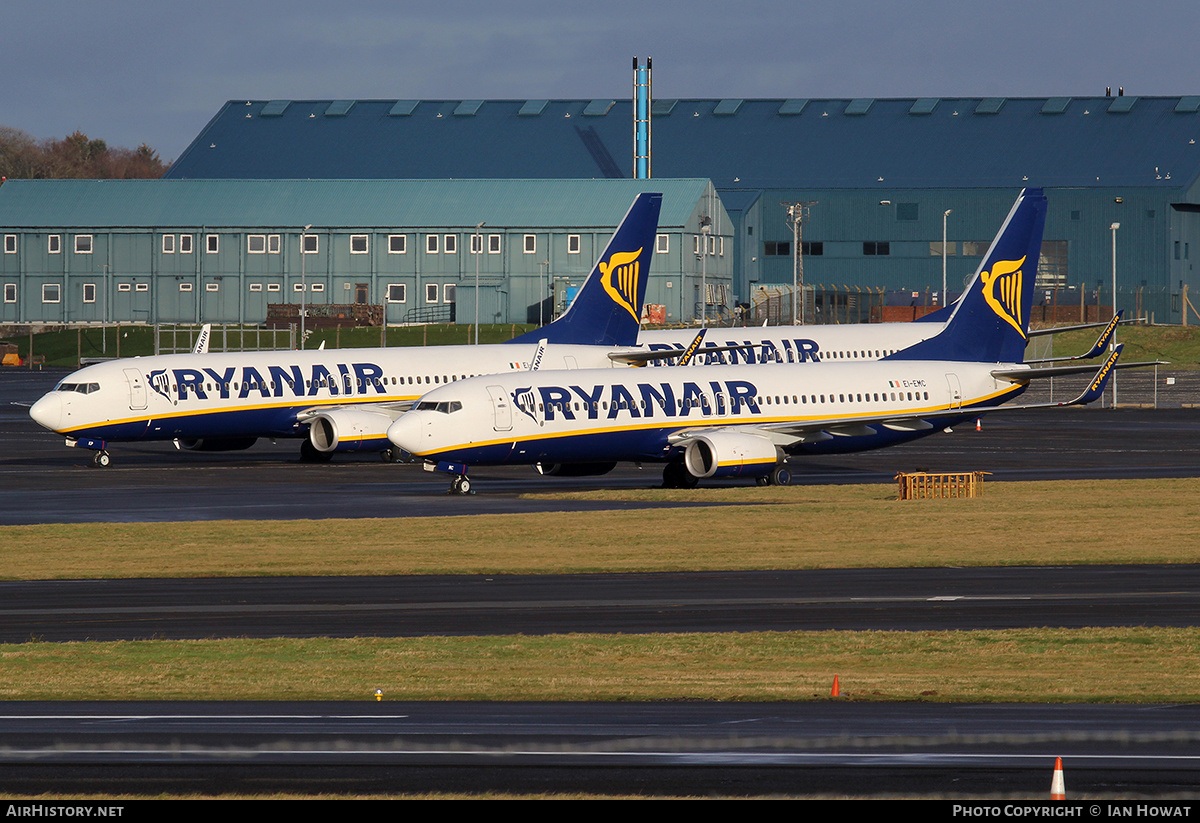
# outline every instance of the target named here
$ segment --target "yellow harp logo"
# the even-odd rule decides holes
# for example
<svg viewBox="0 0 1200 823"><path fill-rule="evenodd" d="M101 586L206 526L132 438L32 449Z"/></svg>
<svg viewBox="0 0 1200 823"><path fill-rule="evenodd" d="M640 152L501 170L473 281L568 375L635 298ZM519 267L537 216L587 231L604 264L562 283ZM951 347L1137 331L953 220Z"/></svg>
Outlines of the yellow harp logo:
<svg viewBox="0 0 1200 823"><path fill-rule="evenodd" d="M1022 327L1023 323L1022 310L1023 274L1021 268L1026 258L1015 261L997 261L993 266L991 272L984 271L981 276L983 281L983 291L986 302L998 316L1009 323L1025 338L1026 334Z"/></svg>
<svg viewBox="0 0 1200 823"><path fill-rule="evenodd" d="M641 322L635 304L638 291L638 279L640 275L640 263L638 259L642 251L641 247L636 252L619 252L612 255L607 262L601 261L598 267L603 277L602 284L605 290L616 304L626 309L636 321Z"/></svg>

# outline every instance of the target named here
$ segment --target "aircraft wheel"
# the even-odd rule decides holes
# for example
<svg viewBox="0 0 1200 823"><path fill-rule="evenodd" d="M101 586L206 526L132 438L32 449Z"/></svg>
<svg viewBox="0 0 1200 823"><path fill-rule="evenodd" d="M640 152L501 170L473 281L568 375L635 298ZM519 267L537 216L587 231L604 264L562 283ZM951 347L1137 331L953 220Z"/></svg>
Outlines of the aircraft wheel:
<svg viewBox="0 0 1200 823"><path fill-rule="evenodd" d="M93 466L101 468L108 468L111 464L111 457L107 451L102 450L97 452L93 455L92 462Z"/></svg>
<svg viewBox="0 0 1200 823"><path fill-rule="evenodd" d="M451 485L451 492L455 494L466 495L471 494L471 481L465 476L460 475L455 477Z"/></svg>
<svg viewBox="0 0 1200 823"><path fill-rule="evenodd" d="M770 475L770 482L772 485L787 486L791 484L791 472L786 466L781 464L774 468Z"/></svg>
<svg viewBox="0 0 1200 823"><path fill-rule="evenodd" d="M301 440L300 453L301 462L310 463L326 463L332 460L333 452L322 452L316 449L308 439Z"/></svg>
<svg viewBox="0 0 1200 823"><path fill-rule="evenodd" d="M755 477L756 485L761 486L766 486L770 484L770 477L766 475Z"/></svg>

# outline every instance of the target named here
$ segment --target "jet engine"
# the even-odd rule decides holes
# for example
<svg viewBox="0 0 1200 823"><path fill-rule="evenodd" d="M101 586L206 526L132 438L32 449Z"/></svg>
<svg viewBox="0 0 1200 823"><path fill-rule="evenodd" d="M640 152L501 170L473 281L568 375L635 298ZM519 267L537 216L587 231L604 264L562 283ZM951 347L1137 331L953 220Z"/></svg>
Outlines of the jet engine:
<svg viewBox="0 0 1200 823"><path fill-rule="evenodd" d="M606 474L615 468L617 462L585 463L539 463L534 464L536 469L540 474L548 476L573 477L596 476Z"/></svg>
<svg viewBox="0 0 1200 823"><path fill-rule="evenodd" d="M380 448L380 441L386 442L387 429L393 421L388 415L349 408L322 412L310 420L309 441L318 452L327 453L338 451L356 451L363 448Z"/></svg>
<svg viewBox="0 0 1200 823"><path fill-rule="evenodd" d="M715 432L694 437L689 441L684 453L684 464L691 475L698 478L747 477L762 477L768 475L783 458L778 449L770 440L758 435L735 432Z"/></svg>
<svg viewBox="0 0 1200 823"><path fill-rule="evenodd" d="M179 439L178 444L183 449L195 451L228 451L248 449L256 443L257 437L233 437L229 438L199 438Z"/></svg>

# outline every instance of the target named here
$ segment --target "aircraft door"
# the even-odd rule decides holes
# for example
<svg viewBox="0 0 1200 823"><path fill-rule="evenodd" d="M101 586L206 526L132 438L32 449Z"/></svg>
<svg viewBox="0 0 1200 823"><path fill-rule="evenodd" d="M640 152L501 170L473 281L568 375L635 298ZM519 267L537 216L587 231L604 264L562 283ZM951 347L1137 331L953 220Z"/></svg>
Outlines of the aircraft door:
<svg viewBox="0 0 1200 823"><path fill-rule="evenodd" d="M494 418L494 431L510 431L512 427L512 421L511 404L503 387L499 386L488 386L487 389L492 402Z"/></svg>
<svg viewBox="0 0 1200 823"><path fill-rule="evenodd" d="M131 368L123 369L129 384L130 394L130 401L129 408L132 410L143 410L147 408L147 395L145 382L139 370Z"/></svg>
<svg viewBox="0 0 1200 823"><path fill-rule="evenodd" d="M954 373L947 373L946 376L950 393L950 405L951 409L959 409L962 405L962 392L959 377Z"/></svg>

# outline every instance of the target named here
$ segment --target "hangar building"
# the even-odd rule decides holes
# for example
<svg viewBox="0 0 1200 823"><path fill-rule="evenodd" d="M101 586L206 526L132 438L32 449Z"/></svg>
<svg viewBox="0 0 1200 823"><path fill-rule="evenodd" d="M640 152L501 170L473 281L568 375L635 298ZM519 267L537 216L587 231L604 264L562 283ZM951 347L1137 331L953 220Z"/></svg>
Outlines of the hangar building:
<svg viewBox="0 0 1200 823"><path fill-rule="evenodd" d="M0 186L0 228L5 244L0 266L4 294L0 322L262 323L271 304L385 304L387 323L445 321L474 322L474 286L479 273L479 322L537 322L550 319L555 293L562 303L564 284L580 285L638 192L652 189L664 195L646 302L663 305L668 320L694 316L701 283L705 281L714 302L729 303L731 222L707 180L628 180L169 180L11 180ZM712 256L699 260L692 245L704 216L710 216Z"/></svg>
<svg viewBox="0 0 1200 823"><path fill-rule="evenodd" d="M652 106L652 177L711 179L733 222L732 290L742 300L762 284L792 282L793 233L783 203L810 203L801 241L805 282L907 290L941 288L943 214L946 210L948 281L951 293L974 269L1019 190L1026 185L1046 188L1050 203L1039 280L1049 290L1073 287L1111 305L1112 224L1117 223L1118 306L1165 322L1180 321L1183 287L1198 285L1189 248L1200 240L1200 96L1141 97L1118 94L1091 97L847 99L654 99ZM633 160L633 100L381 100L231 101L222 108L168 172L168 178L519 178L581 179L630 177Z"/></svg>

